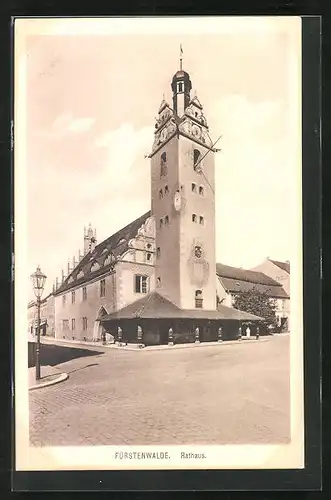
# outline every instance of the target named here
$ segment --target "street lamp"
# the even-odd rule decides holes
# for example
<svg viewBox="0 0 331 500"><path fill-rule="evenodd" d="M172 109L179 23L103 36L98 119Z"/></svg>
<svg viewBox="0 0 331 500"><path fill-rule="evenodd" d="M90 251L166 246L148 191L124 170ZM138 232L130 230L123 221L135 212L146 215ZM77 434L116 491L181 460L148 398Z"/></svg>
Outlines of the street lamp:
<svg viewBox="0 0 331 500"><path fill-rule="evenodd" d="M36 354L36 380L40 380L40 311L41 297L43 293L46 281L46 274L42 273L40 267L38 266L35 272L31 276L33 287L34 292L37 300L37 331Z"/></svg>

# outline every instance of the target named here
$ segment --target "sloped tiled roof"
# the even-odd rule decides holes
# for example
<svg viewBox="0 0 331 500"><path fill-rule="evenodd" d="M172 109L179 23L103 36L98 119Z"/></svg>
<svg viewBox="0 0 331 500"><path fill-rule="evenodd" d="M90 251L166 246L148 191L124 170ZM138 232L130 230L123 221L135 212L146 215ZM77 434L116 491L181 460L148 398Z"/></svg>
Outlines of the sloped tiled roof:
<svg viewBox="0 0 331 500"><path fill-rule="evenodd" d="M131 319L135 318L152 319L168 318L193 319L237 320L260 320L261 318L252 314L227 307L219 304L217 310L211 311L200 309L185 310L180 308L170 301L163 297L158 293L154 291L119 310L99 319L103 322L115 320Z"/></svg>
<svg viewBox="0 0 331 500"><path fill-rule="evenodd" d="M270 261L271 262L281 269L290 274L290 264L289 262L285 262L277 261L269 259Z"/></svg>
<svg viewBox="0 0 331 500"><path fill-rule="evenodd" d="M110 263L105 266L103 264L108 254L112 254L115 260L120 255L122 255L128 248L129 241L135 237L139 229L151 215L151 212L149 211L112 235L96 246L94 250L83 257L83 258L58 289L55 293L55 295L63 292L75 286L80 285L106 272L111 267L112 263ZM94 271L91 271L92 264L96 261L100 264L100 268ZM77 279L77 274L84 269L84 274L81 278ZM75 279L70 280L71 277Z"/></svg>
<svg viewBox="0 0 331 500"><path fill-rule="evenodd" d="M282 285L277 282L263 273L262 272L252 271L240 268L237 268L220 264L216 264L216 271L218 278L225 289L229 292L241 292L250 290L255 288L262 293L266 293L273 298L289 298Z"/></svg>

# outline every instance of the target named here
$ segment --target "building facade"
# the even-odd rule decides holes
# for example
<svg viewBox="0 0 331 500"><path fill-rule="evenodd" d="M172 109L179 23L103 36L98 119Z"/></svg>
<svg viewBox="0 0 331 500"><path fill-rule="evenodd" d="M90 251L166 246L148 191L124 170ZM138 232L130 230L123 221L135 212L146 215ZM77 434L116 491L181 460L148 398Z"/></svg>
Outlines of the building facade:
<svg viewBox="0 0 331 500"><path fill-rule="evenodd" d="M142 342L146 344L168 342L169 338L182 336L187 341L216 340L222 330L226 338L237 338L243 321L259 322L260 318L233 308L232 294L229 279L235 280L235 286L246 286L259 276L259 284L273 289L275 297L283 300L286 295L281 285L260 272L245 271L247 279L229 275L229 267L215 263L215 155L218 151L213 144L202 105L196 95L192 99L190 94L192 86L189 74L180 67L171 80L172 107L163 99L160 105L155 125L153 146L149 156L151 163L151 210L105 240L98 244L95 230L90 226L84 229L84 253L67 265L68 269L54 285L52 297L55 337L61 339L94 341L108 338Z"/></svg>
<svg viewBox="0 0 331 500"><path fill-rule="evenodd" d="M49 294L48 296L41 300L40 309L40 315L41 335L45 335L55 337L55 298L53 294ZM35 335L37 326L37 305L36 301L30 301L28 305L28 335Z"/></svg>

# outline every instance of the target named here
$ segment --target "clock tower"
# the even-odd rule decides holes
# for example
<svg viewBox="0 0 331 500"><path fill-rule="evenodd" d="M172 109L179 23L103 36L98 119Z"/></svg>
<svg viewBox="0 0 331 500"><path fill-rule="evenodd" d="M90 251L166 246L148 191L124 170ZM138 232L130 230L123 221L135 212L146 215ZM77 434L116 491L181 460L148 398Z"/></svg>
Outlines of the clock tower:
<svg viewBox="0 0 331 500"><path fill-rule="evenodd" d="M216 310L215 249L215 181L214 150L202 105L196 96L191 98L192 85L189 74L181 69L173 77L171 85L172 91L172 107L163 99L159 108L154 135L154 141L151 156L151 188L152 210L156 225L156 259L155 263L156 291L183 309L193 309Z"/></svg>

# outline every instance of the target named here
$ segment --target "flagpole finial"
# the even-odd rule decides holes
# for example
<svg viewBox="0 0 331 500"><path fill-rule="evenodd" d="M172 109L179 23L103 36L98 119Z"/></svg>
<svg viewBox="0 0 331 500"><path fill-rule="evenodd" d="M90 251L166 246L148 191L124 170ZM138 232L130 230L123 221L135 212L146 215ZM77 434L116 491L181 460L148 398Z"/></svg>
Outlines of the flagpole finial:
<svg viewBox="0 0 331 500"><path fill-rule="evenodd" d="M182 65L183 53L182 44L180 44L180 69L182 72Z"/></svg>

